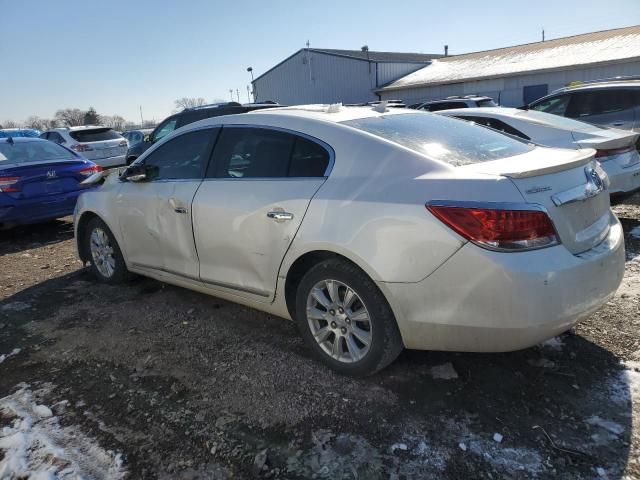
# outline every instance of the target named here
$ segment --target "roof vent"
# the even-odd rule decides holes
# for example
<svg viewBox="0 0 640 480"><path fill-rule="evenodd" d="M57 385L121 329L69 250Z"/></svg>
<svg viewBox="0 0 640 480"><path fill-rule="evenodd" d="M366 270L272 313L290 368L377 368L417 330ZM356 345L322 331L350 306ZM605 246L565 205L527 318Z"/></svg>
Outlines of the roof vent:
<svg viewBox="0 0 640 480"><path fill-rule="evenodd" d="M336 113L340 112L342 107L342 103L336 103L334 104L330 104L327 109L326 112L327 113Z"/></svg>
<svg viewBox="0 0 640 480"><path fill-rule="evenodd" d="M372 110L373 110L379 113L383 113L388 112L388 108L387 107L388 101L384 100L385 101L382 101L378 104L374 106L373 106Z"/></svg>

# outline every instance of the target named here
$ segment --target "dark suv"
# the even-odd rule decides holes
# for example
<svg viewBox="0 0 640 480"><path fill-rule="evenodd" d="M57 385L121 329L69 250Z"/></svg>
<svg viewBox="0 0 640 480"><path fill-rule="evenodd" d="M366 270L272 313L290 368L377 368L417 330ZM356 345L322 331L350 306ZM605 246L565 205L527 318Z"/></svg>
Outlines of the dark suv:
<svg viewBox="0 0 640 480"><path fill-rule="evenodd" d="M533 102L524 108L567 117L605 127L612 127L640 132L640 80L628 79L623 78L618 79L589 82L563 88Z"/></svg>
<svg viewBox="0 0 640 480"><path fill-rule="evenodd" d="M207 118L218 116L243 113L255 110L283 106L272 102L241 104L237 102L229 102L225 103L211 104L186 109L170 116L163 121L151 132L146 140L133 145L127 150L126 159L127 165L131 163L152 145L165 136L177 129L185 125Z"/></svg>

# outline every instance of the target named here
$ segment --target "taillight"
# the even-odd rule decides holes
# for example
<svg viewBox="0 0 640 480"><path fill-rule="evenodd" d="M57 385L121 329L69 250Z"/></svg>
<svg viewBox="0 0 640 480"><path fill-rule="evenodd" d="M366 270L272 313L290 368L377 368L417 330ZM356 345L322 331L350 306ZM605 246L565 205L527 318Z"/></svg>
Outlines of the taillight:
<svg viewBox="0 0 640 480"><path fill-rule="evenodd" d="M20 181L20 177L0 177L0 192L19 192L20 190L19 186L16 184Z"/></svg>
<svg viewBox="0 0 640 480"><path fill-rule="evenodd" d="M124 140L119 143L119 147L128 147L128 142L125 140Z"/></svg>
<svg viewBox="0 0 640 480"><path fill-rule="evenodd" d="M93 165L89 167L88 167L78 170L79 175L80 174L88 177L103 170L103 167L102 167L98 165Z"/></svg>
<svg viewBox="0 0 640 480"><path fill-rule="evenodd" d="M595 157L601 160L605 157L608 157L620 154L629 152L635 149L635 144L630 146L614 149L600 149L596 150Z"/></svg>
<svg viewBox="0 0 640 480"><path fill-rule="evenodd" d="M484 248L507 251L516 251L548 247L560 243L554 227L546 212L538 210L529 210L490 208L480 208L463 206L441 205L427 204L427 209L435 216L463 237Z"/></svg>
<svg viewBox="0 0 640 480"><path fill-rule="evenodd" d="M71 146L70 148L75 151L78 152L92 151L94 149L88 145L79 143Z"/></svg>

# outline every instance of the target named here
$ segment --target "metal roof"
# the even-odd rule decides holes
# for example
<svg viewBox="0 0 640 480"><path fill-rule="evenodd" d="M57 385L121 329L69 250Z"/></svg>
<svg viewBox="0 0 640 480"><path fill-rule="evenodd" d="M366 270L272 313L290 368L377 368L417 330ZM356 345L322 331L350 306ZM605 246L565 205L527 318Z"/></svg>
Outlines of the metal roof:
<svg viewBox="0 0 640 480"><path fill-rule="evenodd" d="M360 61L369 61L373 63L422 63L426 64L434 58L439 58L444 55L437 54L407 53L397 52L390 52L368 51L368 59L367 53L360 50L350 50L334 49L304 48L298 50L260 75L255 78L252 82L253 83L277 68L299 53L305 51L315 53L347 58Z"/></svg>
<svg viewBox="0 0 640 480"><path fill-rule="evenodd" d="M622 28L589 33L545 41L434 59L431 64L391 83L379 90L397 90L416 87L437 85L482 79L495 78L517 74L563 69L570 66L613 63L634 59L640 59L640 25Z"/></svg>

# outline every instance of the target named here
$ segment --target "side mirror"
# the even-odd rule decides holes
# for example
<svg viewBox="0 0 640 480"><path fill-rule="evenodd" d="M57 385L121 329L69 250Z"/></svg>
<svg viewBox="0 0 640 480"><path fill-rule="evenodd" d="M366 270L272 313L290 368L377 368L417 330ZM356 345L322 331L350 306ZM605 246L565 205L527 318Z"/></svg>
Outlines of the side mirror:
<svg viewBox="0 0 640 480"><path fill-rule="evenodd" d="M140 164L135 164L128 167L123 173L121 178L127 181L134 182L142 182L151 180L157 176L158 172L158 167L156 166Z"/></svg>
<svg viewBox="0 0 640 480"><path fill-rule="evenodd" d="M143 139L144 142L152 142L152 136L150 135L145 135Z"/></svg>

